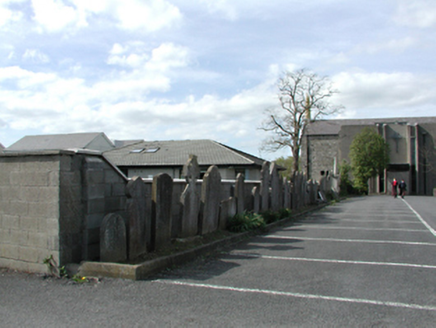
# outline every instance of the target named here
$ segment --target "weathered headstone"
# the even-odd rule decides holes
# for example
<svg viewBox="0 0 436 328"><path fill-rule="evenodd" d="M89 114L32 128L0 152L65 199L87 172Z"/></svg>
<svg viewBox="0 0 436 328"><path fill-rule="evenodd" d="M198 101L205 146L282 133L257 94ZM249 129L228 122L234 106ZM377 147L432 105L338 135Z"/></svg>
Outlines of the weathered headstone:
<svg viewBox="0 0 436 328"><path fill-rule="evenodd" d="M269 209L269 199L270 177L270 172L269 168L270 166L269 162L265 161L262 166L261 173L261 183L260 190L261 204L260 208L262 212Z"/></svg>
<svg viewBox="0 0 436 328"><path fill-rule="evenodd" d="M197 160L197 156L191 154L188 161L185 165L183 169L183 174L185 177L187 184L180 198L182 206L181 238L184 238L194 236L198 233L198 225L200 206L200 196L197 190L196 184L197 180L200 175L200 169Z"/></svg>
<svg viewBox="0 0 436 328"><path fill-rule="evenodd" d="M271 208L274 212L279 210L281 206L280 202L281 196L281 187L279 174L277 168L277 164L273 161L270 167L271 190Z"/></svg>
<svg viewBox="0 0 436 328"><path fill-rule="evenodd" d="M153 177L152 192L152 241L153 249L156 250L160 249L170 243L171 241L172 196L173 188L173 180L167 173L161 173Z"/></svg>
<svg viewBox="0 0 436 328"><path fill-rule="evenodd" d="M259 213L260 211L260 197L259 188L258 186L254 186L252 190L252 194L253 212L255 213Z"/></svg>
<svg viewBox="0 0 436 328"><path fill-rule="evenodd" d="M234 197L229 197L228 199L224 200L221 202L221 206L219 222L219 229L224 230L227 228L227 223L228 219L234 217L236 214L236 201Z"/></svg>
<svg viewBox="0 0 436 328"><path fill-rule="evenodd" d="M245 208L244 204L245 198L245 196L244 175L241 173L239 173L236 178L235 187L236 208L237 214L240 214L244 212Z"/></svg>
<svg viewBox="0 0 436 328"><path fill-rule="evenodd" d="M283 178L283 207L287 209L291 208L291 195L290 184L287 179L288 178Z"/></svg>
<svg viewBox="0 0 436 328"><path fill-rule="evenodd" d="M221 199L221 177L219 171L217 167L213 165L207 171L203 178L202 188L201 195L201 205L200 228L200 233L201 235L216 231L218 229L219 215L219 210Z"/></svg>
<svg viewBox="0 0 436 328"><path fill-rule="evenodd" d="M147 243L150 247L150 240L151 236L147 237L146 217L145 210L145 203L146 193L145 185L141 177L136 176L129 181L126 187L128 221L127 219L128 227L128 253L129 259L133 259L146 253L147 251Z"/></svg>
<svg viewBox="0 0 436 328"><path fill-rule="evenodd" d="M117 214L112 213L105 216L102 222L100 229L100 261L105 262L124 262L127 258L127 241L125 221L121 216Z"/></svg>

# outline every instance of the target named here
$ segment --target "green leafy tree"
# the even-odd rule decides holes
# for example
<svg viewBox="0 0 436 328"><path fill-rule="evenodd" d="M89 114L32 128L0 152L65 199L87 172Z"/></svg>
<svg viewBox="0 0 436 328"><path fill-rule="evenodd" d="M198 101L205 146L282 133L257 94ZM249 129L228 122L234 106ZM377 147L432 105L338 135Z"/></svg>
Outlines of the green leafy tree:
<svg viewBox="0 0 436 328"><path fill-rule="evenodd" d="M277 164L285 169L284 171L280 171L280 175L283 177L285 177L290 178L292 174L293 168L293 158L292 156L284 157L282 156L278 158L275 161Z"/></svg>
<svg viewBox="0 0 436 328"><path fill-rule="evenodd" d="M339 91L333 89L332 84L329 79L303 69L293 71L287 71L282 74L277 83L279 105L273 108L267 109L267 116L260 128L265 131L270 132L270 137L265 140L262 148L270 152L289 147L292 152L293 160L293 172L299 170L299 161L301 145L304 132L306 127L310 122L331 114L338 112L343 106L335 106L330 103L329 99Z"/></svg>
<svg viewBox="0 0 436 328"><path fill-rule="evenodd" d="M349 156L351 160L351 167L354 178L354 186L363 192L367 192L368 184L369 179L378 175L382 175L384 171L387 167L389 162L389 146L380 134L379 134L372 128L368 127L363 129L360 133L356 135L351 144Z"/></svg>

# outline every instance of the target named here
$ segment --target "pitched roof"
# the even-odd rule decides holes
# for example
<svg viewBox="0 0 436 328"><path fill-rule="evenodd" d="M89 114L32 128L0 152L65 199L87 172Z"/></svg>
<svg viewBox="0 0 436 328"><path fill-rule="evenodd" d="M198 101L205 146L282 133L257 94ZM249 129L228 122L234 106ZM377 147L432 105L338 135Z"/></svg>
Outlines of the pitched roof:
<svg viewBox="0 0 436 328"><path fill-rule="evenodd" d="M264 160L237 150L211 140L183 140L173 141L163 141L141 142L121 148L111 150L104 152L104 156L114 164L118 166L183 166L187 161L190 154L197 155L198 165L262 165Z"/></svg>
<svg viewBox="0 0 436 328"><path fill-rule="evenodd" d="M113 140L113 142L115 146L115 148L119 148L132 144L144 141L143 139L137 139L135 140Z"/></svg>
<svg viewBox="0 0 436 328"><path fill-rule="evenodd" d="M82 133L64 134L44 135L40 135L26 136L16 142L7 148L7 150L15 150L19 151L28 150L48 150L79 149L87 149L88 147L97 137L102 136L110 143L112 142L107 138L105 134L101 132L96 132L94 133Z"/></svg>
<svg viewBox="0 0 436 328"><path fill-rule="evenodd" d="M344 119L322 120L317 120L310 123L307 127L305 134L308 135L334 135L338 134L342 126L349 125L364 125L387 124L408 124L412 125L417 124L432 123L436 123L436 117L403 117L399 118L386 118L364 119Z"/></svg>
<svg viewBox="0 0 436 328"><path fill-rule="evenodd" d="M5 147L4 148L3 144L0 143L0 149L4 149Z"/></svg>

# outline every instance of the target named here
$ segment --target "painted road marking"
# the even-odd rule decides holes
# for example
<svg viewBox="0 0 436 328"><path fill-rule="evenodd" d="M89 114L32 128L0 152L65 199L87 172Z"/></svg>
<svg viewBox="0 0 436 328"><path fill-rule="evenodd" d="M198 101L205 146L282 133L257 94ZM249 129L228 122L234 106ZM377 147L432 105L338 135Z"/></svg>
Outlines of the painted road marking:
<svg viewBox="0 0 436 328"><path fill-rule="evenodd" d="M436 269L436 265L426 265L407 263L383 262L363 261L345 260L323 259L306 258L296 257L291 257L273 256L256 254L241 252L232 252L228 254L230 255L241 256L245 256L251 258L269 259L278 260L296 261L315 262L327 263L342 264L353 264L364 265L387 266L406 267L417 268L432 269Z"/></svg>
<svg viewBox="0 0 436 328"><path fill-rule="evenodd" d="M374 220L354 219L346 219L327 218L323 219L308 219L300 221L298 221L298 223L315 222L326 223L330 223L329 220L333 223L346 221L360 223L358 222L369 223L398 223L417 224L421 224L420 222L416 222L416 220L410 221L412 220L408 221L403 220L401 221L392 219L388 220Z"/></svg>
<svg viewBox="0 0 436 328"><path fill-rule="evenodd" d="M321 225L302 225L283 229L281 230L285 231L290 231L298 229L300 229L303 227L306 229L330 230L354 230L375 231L393 231L414 232L424 232L428 233L428 230L424 229L415 229L393 228L374 228L352 227L328 227Z"/></svg>
<svg viewBox="0 0 436 328"><path fill-rule="evenodd" d="M403 201L409 208L418 218L431 233L436 237L436 232L421 216L418 212L414 210L410 204L404 199L402 199Z"/></svg>
<svg viewBox="0 0 436 328"><path fill-rule="evenodd" d="M260 238L272 238L281 239L300 240L323 241L340 242L365 243L369 243L392 244L413 245L430 246L436 246L436 243L420 242L395 241L376 240L356 239L347 239L325 238L319 238L291 236L268 235Z"/></svg>
<svg viewBox="0 0 436 328"><path fill-rule="evenodd" d="M215 285L210 284L194 283L184 281L170 280L161 280L155 280L155 282L164 284L184 286L210 289L246 293L252 293L269 295L308 299L323 300L341 302L360 304L376 305L383 306L421 310L436 311L436 306L404 303L399 302L381 301L364 299L350 298L309 294L289 292L270 290L245 288Z"/></svg>

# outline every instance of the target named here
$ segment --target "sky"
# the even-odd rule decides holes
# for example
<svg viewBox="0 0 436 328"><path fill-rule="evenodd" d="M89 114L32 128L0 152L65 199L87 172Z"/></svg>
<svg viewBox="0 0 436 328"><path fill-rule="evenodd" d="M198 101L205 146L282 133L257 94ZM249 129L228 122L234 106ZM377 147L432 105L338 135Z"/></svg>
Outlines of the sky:
<svg viewBox="0 0 436 328"><path fill-rule="evenodd" d="M326 118L362 118L436 116L436 0L424 0L191 0L0 0L0 142L6 147L27 135L91 132L103 132L111 139L180 140L191 139L211 139L268 160L292 154L289 150L270 153L260 150L262 143L268 136L260 127L268 109L279 105L276 84L282 72L305 68L321 76L328 76L338 93L331 99L331 103L345 107L341 112Z"/></svg>

